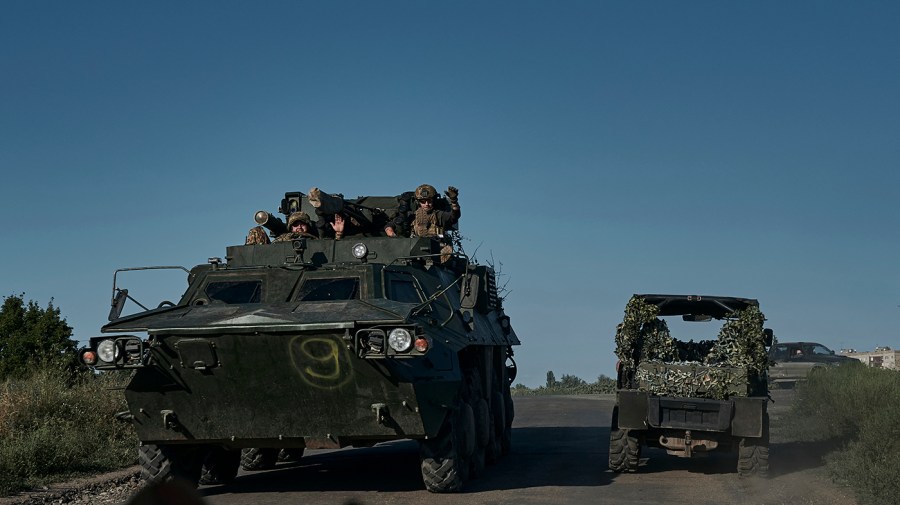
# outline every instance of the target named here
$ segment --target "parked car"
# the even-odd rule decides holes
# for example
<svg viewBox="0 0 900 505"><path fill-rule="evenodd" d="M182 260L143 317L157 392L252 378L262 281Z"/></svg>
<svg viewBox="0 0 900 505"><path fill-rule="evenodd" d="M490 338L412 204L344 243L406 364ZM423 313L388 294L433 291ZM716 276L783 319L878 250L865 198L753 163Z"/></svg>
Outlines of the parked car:
<svg viewBox="0 0 900 505"><path fill-rule="evenodd" d="M859 362L853 358L839 355L824 345L814 342L778 342L769 349L769 356L773 363L769 369L769 381L775 385L794 386L797 381L804 380L813 369Z"/></svg>

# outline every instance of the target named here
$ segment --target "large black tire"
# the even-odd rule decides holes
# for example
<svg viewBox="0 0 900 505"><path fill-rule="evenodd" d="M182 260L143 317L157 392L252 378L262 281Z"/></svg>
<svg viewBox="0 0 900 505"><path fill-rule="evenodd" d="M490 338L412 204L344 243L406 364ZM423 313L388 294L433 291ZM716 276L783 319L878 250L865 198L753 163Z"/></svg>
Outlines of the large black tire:
<svg viewBox="0 0 900 505"><path fill-rule="evenodd" d="M236 478L241 461L241 452L236 450L228 450L217 447L209 450L205 458L202 466L199 480L199 484L204 485L229 484L233 482Z"/></svg>
<svg viewBox="0 0 900 505"><path fill-rule="evenodd" d="M141 467L141 475L144 480L150 482L163 482L175 479L180 479L193 486L197 485L200 475L202 462L201 453L198 448L189 446L174 446L147 444L139 446L138 454Z"/></svg>
<svg viewBox="0 0 900 505"><path fill-rule="evenodd" d="M515 414L515 411L512 397L507 384L504 388L504 403L506 411L505 412L505 423L506 423L501 440L501 455L507 455L511 451L512 439L512 425Z"/></svg>
<svg viewBox="0 0 900 505"><path fill-rule="evenodd" d="M468 475L470 463L465 454L467 447L475 447L474 418L471 408L461 408L459 412L452 413L447 416L439 433L436 437L422 441L420 445L421 469L423 481L428 491L436 493L460 492ZM466 409L472 417L472 432L466 433L465 423ZM464 402L460 404L469 407Z"/></svg>
<svg viewBox="0 0 900 505"><path fill-rule="evenodd" d="M756 476L762 478L768 477L769 469L769 420L767 412L763 418L763 432L762 437L756 438L741 438L738 449L739 453L737 466L738 474L742 477Z"/></svg>
<svg viewBox="0 0 900 505"><path fill-rule="evenodd" d="M502 446L503 446L502 440L506 429L506 405L502 394L498 388L494 388L491 404L492 431L490 436L490 440L486 449L486 455L488 463L495 463L503 454Z"/></svg>
<svg viewBox="0 0 900 505"><path fill-rule="evenodd" d="M473 438L475 442L473 451L469 458L470 460L470 478L476 478L483 474L486 464L486 448L490 440L491 422L488 404L484 398L480 396L469 401L475 400L471 407L473 412L474 428L474 434Z"/></svg>
<svg viewBox="0 0 900 505"><path fill-rule="evenodd" d="M273 448L246 448L241 451L240 464L241 468L247 471L254 471L270 469L275 467L278 457L279 449Z"/></svg>
<svg viewBox="0 0 900 505"><path fill-rule="evenodd" d="M633 435L629 430L619 429L618 424L618 407L614 407L610 430L609 469L616 472L636 472L639 464L641 450L641 446L639 438Z"/></svg>
<svg viewBox="0 0 900 505"><path fill-rule="evenodd" d="M477 446L483 449L487 446L490 440L490 432L492 428L491 419L488 403L482 396L474 400L472 406L476 431L476 436Z"/></svg>

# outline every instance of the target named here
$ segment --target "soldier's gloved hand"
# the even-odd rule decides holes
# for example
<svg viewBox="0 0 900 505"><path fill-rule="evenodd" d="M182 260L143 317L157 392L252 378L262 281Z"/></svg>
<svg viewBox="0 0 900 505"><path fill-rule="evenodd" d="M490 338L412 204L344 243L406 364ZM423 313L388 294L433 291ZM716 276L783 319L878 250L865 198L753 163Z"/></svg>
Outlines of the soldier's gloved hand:
<svg viewBox="0 0 900 505"><path fill-rule="evenodd" d="M451 203L458 203L458 198L459 190L455 187L449 186L445 193Z"/></svg>

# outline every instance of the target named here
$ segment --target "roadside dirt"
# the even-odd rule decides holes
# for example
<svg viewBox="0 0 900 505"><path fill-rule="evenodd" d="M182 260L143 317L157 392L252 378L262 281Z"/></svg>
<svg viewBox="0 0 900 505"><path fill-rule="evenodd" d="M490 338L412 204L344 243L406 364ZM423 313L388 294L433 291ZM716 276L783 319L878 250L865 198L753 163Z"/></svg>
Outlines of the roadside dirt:
<svg viewBox="0 0 900 505"><path fill-rule="evenodd" d="M793 399L793 391L775 391L769 408L772 423L771 474L770 479L740 478L735 473L736 458L730 454L715 454L703 459L680 459L657 449L645 450L637 474L616 474L607 470L609 423L614 397L610 395L517 398L512 454L486 470L482 478L469 482L463 494L435 495L424 490L419 474L417 445L409 440L370 448L333 451L309 451L300 462L263 472L241 472L233 486L201 486L197 501L184 502L214 505L354 504L358 505L481 504L580 504L585 503L695 505L856 505L852 492L831 482L822 463L823 448L784 440L781 422ZM125 503L141 488L136 467L118 472L76 481L16 497L0 499L0 505L64 504L69 505L109 505ZM139 505L171 503L156 497Z"/></svg>

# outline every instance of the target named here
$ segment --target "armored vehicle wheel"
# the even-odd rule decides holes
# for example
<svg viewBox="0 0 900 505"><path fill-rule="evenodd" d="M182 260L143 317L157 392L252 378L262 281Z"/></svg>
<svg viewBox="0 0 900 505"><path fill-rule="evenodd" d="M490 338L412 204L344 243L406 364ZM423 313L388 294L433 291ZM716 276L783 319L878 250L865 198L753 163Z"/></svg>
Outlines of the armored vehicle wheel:
<svg viewBox="0 0 900 505"><path fill-rule="evenodd" d="M490 442L490 429L491 431L489 408L487 403L483 398L479 398L472 407L474 418L474 431L475 447L470 459L470 477L475 478L483 473L486 463L486 456L485 452L487 444Z"/></svg>
<svg viewBox="0 0 900 505"><path fill-rule="evenodd" d="M300 461L302 457L304 452L304 448L284 448L279 451L277 459L277 462L291 463L295 462Z"/></svg>
<svg viewBox="0 0 900 505"><path fill-rule="evenodd" d="M483 448L487 446L490 441L490 430L492 429L491 420L488 403L484 398L479 398L472 404L476 433L477 447Z"/></svg>
<svg viewBox="0 0 900 505"><path fill-rule="evenodd" d="M436 437L420 442L421 469L423 481L428 491L436 493L457 492L461 490L468 473L470 463L469 458L475 445L474 424L474 415L467 404L461 403L463 407L457 412L447 416L439 433ZM466 417L470 420L470 427L467 434ZM465 453L470 449L469 454Z"/></svg>
<svg viewBox="0 0 900 505"><path fill-rule="evenodd" d="M241 451L240 464L241 468L248 471L253 471L271 469L276 465L279 449L273 448L246 448Z"/></svg>
<svg viewBox="0 0 900 505"><path fill-rule="evenodd" d="M204 485L229 484L233 482L236 477L241 461L241 455L240 451L234 450L228 450L216 447L209 450L204 460L200 473L199 484Z"/></svg>
<svg viewBox="0 0 900 505"><path fill-rule="evenodd" d="M508 387L504 387L504 395L503 393L505 409L505 423L506 423L501 440L501 455L505 456L510 453L512 440L512 425L515 414L515 411L512 397Z"/></svg>
<svg viewBox="0 0 900 505"><path fill-rule="evenodd" d="M744 438L740 440L738 448L738 463L737 468L739 476L756 476L764 478L768 476L769 468L769 423L768 414L764 414L763 423L763 436L759 438Z"/></svg>
<svg viewBox="0 0 900 505"><path fill-rule="evenodd" d="M197 485L200 476L202 460L200 458L200 452L196 447L186 446L174 446L147 444L139 447L139 462L141 466L141 477L148 482L162 482L174 479L181 479L192 485Z"/></svg>
<svg viewBox="0 0 900 505"><path fill-rule="evenodd" d="M640 440L628 430L618 428L618 407L614 407L613 416L610 429L609 464L609 469L618 472L637 472L641 450Z"/></svg>
<svg viewBox="0 0 900 505"><path fill-rule="evenodd" d="M503 396L499 391L495 390L492 396L492 403L491 407L492 415L492 428L491 439L486 450L488 463L492 463L498 460L502 455L502 440L506 427L506 408Z"/></svg>

